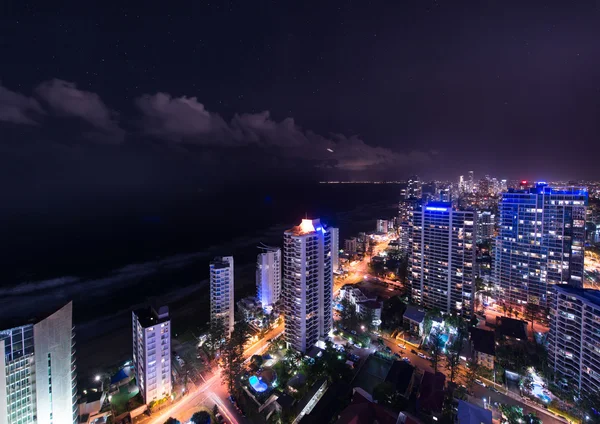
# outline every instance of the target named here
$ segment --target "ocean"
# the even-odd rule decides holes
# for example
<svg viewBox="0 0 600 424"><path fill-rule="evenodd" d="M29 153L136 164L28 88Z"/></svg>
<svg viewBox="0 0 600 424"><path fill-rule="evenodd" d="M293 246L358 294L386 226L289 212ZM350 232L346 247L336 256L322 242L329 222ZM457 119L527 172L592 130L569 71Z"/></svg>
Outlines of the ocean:
<svg viewBox="0 0 600 424"><path fill-rule="evenodd" d="M7 261L1 271L0 300L0 328L19 320L26 320L57 308L71 300L74 304L74 322L77 328L77 344L85 349L85 344L102 335L130 325L129 311L154 299L164 303L176 303L191 297L208 298L208 263L214 256L233 255L235 261L236 299L254 293L254 265L258 243L281 246L283 232L307 216L340 228L340 242L360 231L374 231L376 218L389 218L396 215L400 186L392 184L313 184L307 185L241 187L218 193L207 191L180 193L170 196L148 196L136 199L124 198L117 200L98 199L98 203L53 214L49 212L21 216L13 220L7 232L9 242L0 253Z"/></svg>

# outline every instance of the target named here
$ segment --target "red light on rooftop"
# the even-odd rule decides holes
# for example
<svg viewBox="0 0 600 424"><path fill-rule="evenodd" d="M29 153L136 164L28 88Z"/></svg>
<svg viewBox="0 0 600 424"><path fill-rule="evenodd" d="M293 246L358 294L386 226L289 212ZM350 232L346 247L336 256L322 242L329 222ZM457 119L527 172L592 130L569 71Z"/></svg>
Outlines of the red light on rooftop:
<svg viewBox="0 0 600 424"><path fill-rule="evenodd" d="M526 185L527 183L527 181L526 180L522 180L521 183L522 185Z"/></svg>

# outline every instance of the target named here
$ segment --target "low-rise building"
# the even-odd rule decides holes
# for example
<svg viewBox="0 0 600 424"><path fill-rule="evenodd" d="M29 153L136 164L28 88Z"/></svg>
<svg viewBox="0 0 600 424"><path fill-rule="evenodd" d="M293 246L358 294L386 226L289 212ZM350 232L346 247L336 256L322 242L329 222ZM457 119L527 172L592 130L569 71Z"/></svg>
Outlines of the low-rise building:
<svg viewBox="0 0 600 424"><path fill-rule="evenodd" d="M411 305L408 305L404 313L403 318L403 324L404 328L412 334L419 337L423 336L425 314L424 310Z"/></svg>
<svg viewBox="0 0 600 424"><path fill-rule="evenodd" d="M510 341L527 341L527 327L528 323L526 321L520 320L515 319L507 317L496 317L496 336L503 337Z"/></svg>
<svg viewBox="0 0 600 424"><path fill-rule="evenodd" d="M494 369L495 353L495 336L494 332L478 328L471 328L470 331L471 357L473 359L479 364L489 369Z"/></svg>
<svg viewBox="0 0 600 424"><path fill-rule="evenodd" d="M382 301L374 300L369 300L365 301L356 303L357 309L357 313L362 316L368 316L369 313L373 318L371 323L375 326L379 326L381 323L381 312L383 305Z"/></svg>
<svg viewBox="0 0 600 424"><path fill-rule="evenodd" d="M492 424L492 411L462 400L458 400L458 410L455 423L459 424Z"/></svg>
<svg viewBox="0 0 600 424"><path fill-rule="evenodd" d="M262 304L259 300L251 296L239 300L236 304L239 312L242 317L248 322L254 319L259 311L261 310Z"/></svg>
<svg viewBox="0 0 600 424"><path fill-rule="evenodd" d="M395 361L389 371L385 379L386 382L391 383L394 387L395 391L408 400L412 391L416 376L415 367L403 361Z"/></svg>

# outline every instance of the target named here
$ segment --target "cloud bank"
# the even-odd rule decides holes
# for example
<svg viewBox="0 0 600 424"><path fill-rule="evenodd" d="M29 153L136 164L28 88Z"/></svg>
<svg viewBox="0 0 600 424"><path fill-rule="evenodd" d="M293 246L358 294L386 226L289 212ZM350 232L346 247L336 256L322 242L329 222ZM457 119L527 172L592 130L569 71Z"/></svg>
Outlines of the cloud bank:
<svg viewBox="0 0 600 424"><path fill-rule="evenodd" d="M177 98L163 91L153 94L143 94L134 100L136 114L128 118L134 130L129 135L162 141L168 145L205 147L213 149L226 149L247 148L262 150L274 157L310 163L315 168L357 172L375 169L394 169L411 164L421 165L430 161L430 154L423 152L399 153L387 148L372 146L356 135L348 136L341 134L320 135L303 128L290 116L281 120L274 119L269 111L236 114L228 121L219 114L211 111L195 97L182 96ZM93 141L121 143L126 140L128 134L123 128L118 114L106 105L97 93L79 89L75 83L53 78L39 84L31 97L10 90L0 85L0 121L24 125L40 125L46 120L70 118L83 122L91 128L84 135Z"/></svg>

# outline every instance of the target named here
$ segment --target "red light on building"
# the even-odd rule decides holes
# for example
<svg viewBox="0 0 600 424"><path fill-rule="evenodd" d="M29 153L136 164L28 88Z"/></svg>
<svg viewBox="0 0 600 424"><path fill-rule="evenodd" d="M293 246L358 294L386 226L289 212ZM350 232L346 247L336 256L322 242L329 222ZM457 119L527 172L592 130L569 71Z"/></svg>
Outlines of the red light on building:
<svg viewBox="0 0 600 424"><path fill-rule="evenodd" d="M522 180L521 183L521 185L526 185L527 183L527 181L526 180Z"/></svg>

